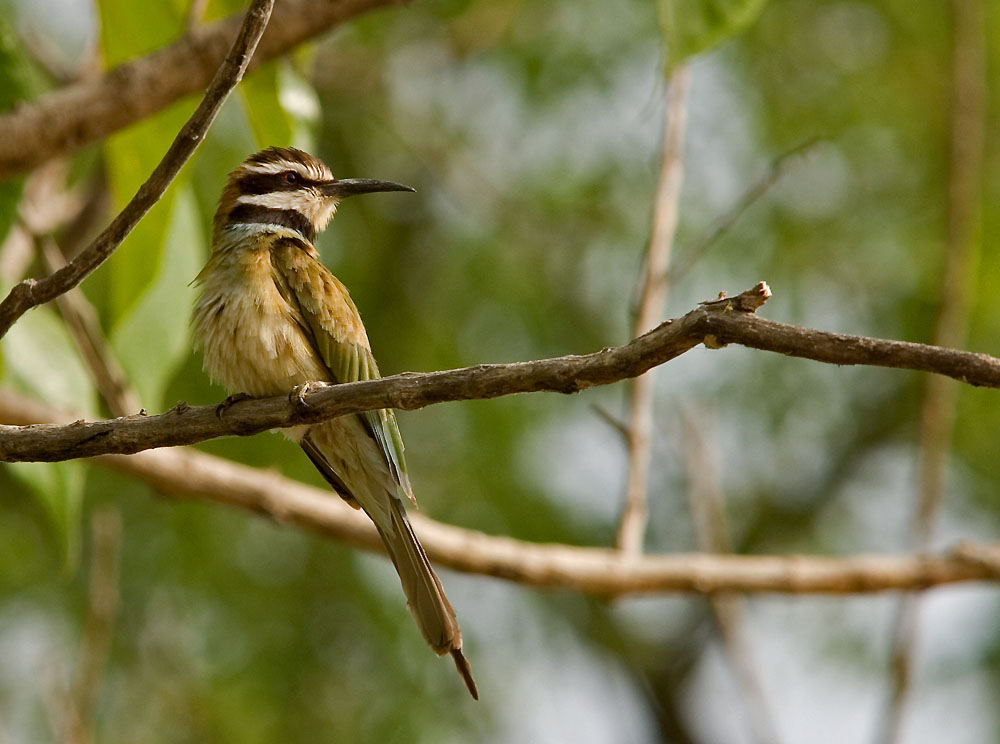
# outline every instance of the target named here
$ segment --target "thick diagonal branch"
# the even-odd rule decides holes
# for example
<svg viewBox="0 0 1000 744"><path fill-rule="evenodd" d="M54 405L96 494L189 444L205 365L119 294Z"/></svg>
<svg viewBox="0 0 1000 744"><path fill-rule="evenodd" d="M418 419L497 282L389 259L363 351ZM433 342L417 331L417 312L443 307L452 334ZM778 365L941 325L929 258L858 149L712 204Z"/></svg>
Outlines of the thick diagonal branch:
<svg viewBox="0 0 1000 744"><path fill-rule="evenodd" d="M0 338L28 309L52 300L77 285L108 258L159 199L198 146L229 94L241 79L268 23L275 0L254 0L225 59L216 72L198 108L187 121L154 171L125 207L102 233L82 252L60 269L41 280L28 279L15 286L0 305ZM23 149L31 146L19 140L16 146ZM6 139L0 134L0 143Z"/></svg>

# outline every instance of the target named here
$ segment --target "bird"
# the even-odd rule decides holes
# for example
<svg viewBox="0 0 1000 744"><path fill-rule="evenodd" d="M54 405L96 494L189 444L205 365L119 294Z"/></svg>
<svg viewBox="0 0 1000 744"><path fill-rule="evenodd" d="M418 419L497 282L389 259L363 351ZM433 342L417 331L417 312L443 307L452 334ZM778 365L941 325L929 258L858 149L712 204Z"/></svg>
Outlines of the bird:
<svg viewBox="0 0 1000 744"><path fill-rule="evenodd" d="M214 381L220 382L235 396L259 397L291 394L312 382L339 383L375 379L381 377L360 314L347 289L321 261L313 241L332 219L341 200L357 194L415 190L395 182L370 179L337 179L322 160L293 147L270 147L250 156L230 173L213 219L210 257L193 283L201 289L191 317L195 346L202 351L205 370ZM284 434L298 443L332 489L352 507L362 509L373 522L400 579L409 609L426 641L439 656L450 654L473 699L478 699L478 690L462 646L462 637L456 614L406 514L406 501L416 503L407 470L403 442L393 410L382 409L283 430Z"/></svg>

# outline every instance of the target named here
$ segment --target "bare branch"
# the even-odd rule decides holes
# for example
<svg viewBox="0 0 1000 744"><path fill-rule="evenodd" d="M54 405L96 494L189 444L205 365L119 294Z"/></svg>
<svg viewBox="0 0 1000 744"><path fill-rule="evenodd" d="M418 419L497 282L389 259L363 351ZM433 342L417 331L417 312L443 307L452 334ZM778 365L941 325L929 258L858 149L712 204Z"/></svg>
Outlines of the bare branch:
<svg viewBox="0 0 1000 744"><path fill-rule="evenodd" d="M405 373L370 381L333 385L314 384L303 394L242 401L229 406L220 418L216 406L192 407L182 403L158 416L135 415L111 420L63 425L0 426L0 461L55 461L107 454L129 454L152 448L192 444L221 436L254 434L272 429L314 423L339 416L381 408L412 410L447 401L486 399L527 392L575 392L639 375L701 344L713 349L731 343L839 365L867 365L935 372L978 386L1000 388L1000 359L987 355L920 344L832 333L764 320L751 312L771 295L763 282L739 296L704 303L681 318L669 321L626 345L593 353L509 364L490 364L432 373Z"/></svg>
<svg viewBox="0 0 1000 744"><path fill-rule="evenodd" d="M339 416L383 407L410 410L445 401L483 399L518 393L548 391L570 393L636 376L696 346L706 333L698 328L705 317L741 312L734 309L744 302L749 309L763 301L770 292L763 283L739 297L702 306L678 321L669 322L626 345L581 356L568 356L530 362L482 365L441 372L402 374L364 382L333 385L314 383L301 395L284 396L233 403L219 416L216 406L191 407L183 403L158 416L137 415L92 423L81 422L65 426L0 427L0 461L53 461L106 454L128 454L155 447L190 444L223 435L249 435L272 429L322 421Z"/></svg>
<svg viewBox="0 0 1000 744"><path fill-rule="evenodd" d="M847 594L926 588L949 583L1000 579L1000 545L965 544L955 554L929 555L859 555L838 557L717 555L700 553L629 557L617 550L534 543L486 534L437 522L419 513L411 513L412 522L431 558L455 570L497 577L540 588L567 589L606 597L655 592L755 592ZM270 517L280 523L303 527L363 549L382 551L381 543L370 520L327 491L190 449L172 448L124 456L115 455L98 458L93 462L138 477L158 491L226 504ZM66 420L66 416L34 400L0 390L0 420L16 422L31 420Z"/></svg>
<svg viewBox="0 0 1000 744"><path fill-rule="evenodd" d="M683 147L687 113L688 68L681 64L672 71L669 82L669 97L664 126L660 175L653 212L652 226L645 264L645 279L634 327L634 335L638 336L654 328L662 318L668 290L668 267L678 220L679 204L683 172ZM652 370L647 375L634 378L631 392L631 419L627 430L628 466L624 507L617 536L617 545L623 552L634 555L641 552L648 518L647 494L651 456L654 374Z"/></svg>
<svg viewBox="0 0 1000 744"><path fill-rule="evenodd" d="M268 22L275 0L254 0L246 15L242 26L225 60L218 69L198 108L187 121L154 171L128 204L94 242L61 269L39 281L28 279L16 285L0 305L0 338L4 335L18 318L30 308L49 301L77 285L107 259L163 194L183 165L195 150L229 94L241 79ZM30 147L23 139L16 142L18 148Z"/></svg>
<svg viewBox="0 0 1000 744"><path fill-rule="evenodd" d="M69 153L156 113L184 96L205 88L224 58L229 40L236 37L243 15L237 14L226 19L195 28L172 45L126 63L95 79L87 79L60 89L0 117L0 180L6 180L58 155ZM283 0L277 6L269 32L263 37L251 68L288 51L299 44L372 9L402 3L407 0Z"/></svg>
<svg viewBox="0 0 1000 744"><path fill-rule="evenodd" d="M455 570L507 579L536 587L571 589L609 597L641 592L688 591L703 593L730 591L801 593L867 593L892 589L916 589L961 581L998 579L996 572L980 560L973 561L954 555L930 556L861 555L841 558L798 556L744 556L701 554L663 555L629 559L615 550L532 543L451 526L414 513L413 524L432 559ZM188 494L233 504L283 522L313 529L369 550L382 551L381 543L370 522L325 490L308 487L296 482L190 450L181 448L102 458L102 463L136 475L164 490L177 492L178 479L188 483ZM980 550L1000 553L999 547L980 545Z"/></svg>

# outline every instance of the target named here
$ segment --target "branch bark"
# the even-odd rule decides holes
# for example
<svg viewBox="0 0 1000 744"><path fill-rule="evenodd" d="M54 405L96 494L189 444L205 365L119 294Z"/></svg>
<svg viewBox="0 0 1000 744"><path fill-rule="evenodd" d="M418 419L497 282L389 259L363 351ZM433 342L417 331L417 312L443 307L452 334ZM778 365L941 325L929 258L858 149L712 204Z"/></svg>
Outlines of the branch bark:
<svg viewBox="0 0 1000 744"><path fill-rule="evenodd" d="M254 0L225 59L216 72L198 108L187 121L154 171L125 207L102 233L82 252L57 271L40 281L29 279L17 284L0 304L0 338L4 335L23 313L31 308L49 301L76 286L106 260L164 193L181 168L194 152L231 91L240 81L268 23L275 0ZM17 148L30 148L29 139L15 140Z"/></svg>
<svg viewBox="0 0 1000 744"><path fill-rule="evenodd" d="M194 29L172 45L126 63L95 79L87 79L62 88L0 117L0 180L7 180L54 157L72 152L156 113L184 96L204 88L224 58L229 40L235 37L243 16L237 15ZM299 44L372 9L401 4L407 0L283 0L277 6L269 31L262 38L251 69L266 60L281 55Z"/></svg>
<svg viewBox="0 0 1000 744"><path fill-rule="evenodd" d="M965 543L953 553L934 555L859 555L839 557L718 555L702 553L626 556L617 550L533 543L447 525L411 511L411 521L432 560L458 571L496 577L539 588L572 590L605 597L654 592L772 592L792 594L849 594L921 589L949 583L1000 579L1000 545ZM163 493L209 500L265 515L280 523L302 527L364 549L381 552L381 543L370 520L325 489L317 488L183 447L143 452L132 456L111 455L98 458L93 462L137 477ZM0 391L0 420L19 422L31 420L62 420L66 417L34 400Z"/></svg>
<svg viewBox="0 0 1000 744"><path fill-rule="evenodd" d="M509 364L490 364L430 373L405 373L370 381L335 385L314 384L294 395L242 401L225 408L220 415L216 406L191 407L182 402L166 413L154 416L135 415L109 420L58 425L0 426L0 461L56 461L107 454L130 454L153 448L191 444L222 436L249 435L272 429L312 423L379 408L414 410L440 402L494 398L512 394L543 391L571 393L637 376L703 343L709 348L719 348L729 343L840 365L868 365L934 372L977 386L1000 388L1000 359L987 355L907 342L831 333L765 320L752 313L771 295L764 282L740 295L704 303L679 319L668 321L626 345L591 353Z"/></svg>

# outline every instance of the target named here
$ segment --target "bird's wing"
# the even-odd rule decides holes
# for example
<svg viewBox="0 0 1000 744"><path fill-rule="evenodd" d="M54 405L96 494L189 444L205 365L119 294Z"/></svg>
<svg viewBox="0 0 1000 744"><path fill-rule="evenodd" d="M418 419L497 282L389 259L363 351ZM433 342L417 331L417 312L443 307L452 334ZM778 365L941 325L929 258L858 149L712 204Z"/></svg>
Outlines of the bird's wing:
<svg viewBox="0 0 1000 744"><path fill-rule="evenodd" d="M285 300L299 315L304 332L312 341L315 349L337 383L378 379L380 375L359 313L346 288L312 253L311 247L292 237L278 242L271 252L272 271L275 283ZM366 427L379 445L394 477L407 497L414 500L407 472L402 439L393 411L389 408L362 413Z"/></svg>

